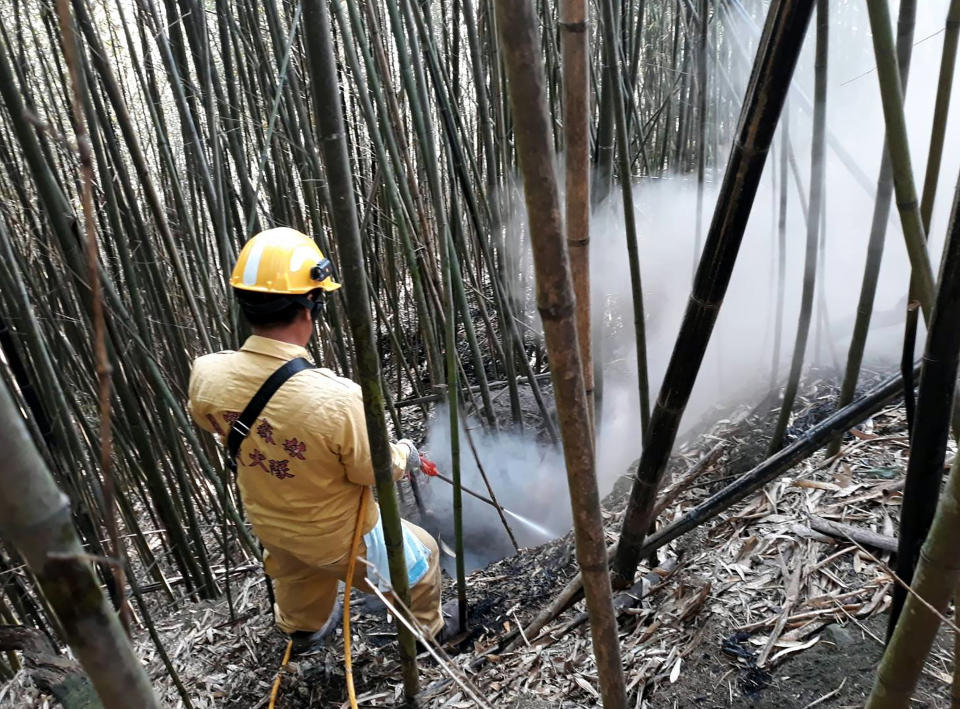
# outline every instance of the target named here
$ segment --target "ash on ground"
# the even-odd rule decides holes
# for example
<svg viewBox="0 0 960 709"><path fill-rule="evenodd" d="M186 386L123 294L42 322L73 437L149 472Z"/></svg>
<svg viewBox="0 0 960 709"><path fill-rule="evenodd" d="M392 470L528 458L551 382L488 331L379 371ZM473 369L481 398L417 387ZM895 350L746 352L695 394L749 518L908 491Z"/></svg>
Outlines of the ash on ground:
<svg viewBox="0 0 960 709"><path fill-rule="evenodd" d="M778 709L863 706L881 653L891 589L889 553L816 532L820 520L847 523L891 538L897 526L908 445L902 405L886 408L846 437L839 457L828 459L820 452L739 504L661 550L654 567L637 571L647 579L639 598L629 599L620 615L621 650L631 707L767 707ZM506 652L499 641L548 606L577 571L571 533L496 562L469 575L466 583L472 633L450 662L492 707L598 707L598 685L588 625L577 621L584 609L582 601ZM195 707L266 707L272 684L280 673L278 708L341 707L346 700L341 629L333 635L324 651L280 666L286 639L273 629L261 572L253 565L233 580L235 623L224 601L185 604L171 611L155 595L152 605L158 632ZM767 410L733 411L677 449L662 495L669 500L658 522L666 525L762 459L773 418ZM361 706L396 706L403 701L394 629L381 604L364 602L355 594L352 614L354 675ZM953 641L943 632L927 663L916 706L949 707ZM473 707L461 688L428 656L420 655L423 706ZM828 415L837 389L827 381L808 381L793 423L792 436ZM138 629L135 640L165 706L182 706L178 694L146 632ZM604 501L607 543L614 543L630 486L627 474ZM43 700L21 674L5 696L18 698L13 706L42 706ZM453 582L446 578L443 598L456 597ZM684 477L699 461L701 472L693 479Z"/></svg>

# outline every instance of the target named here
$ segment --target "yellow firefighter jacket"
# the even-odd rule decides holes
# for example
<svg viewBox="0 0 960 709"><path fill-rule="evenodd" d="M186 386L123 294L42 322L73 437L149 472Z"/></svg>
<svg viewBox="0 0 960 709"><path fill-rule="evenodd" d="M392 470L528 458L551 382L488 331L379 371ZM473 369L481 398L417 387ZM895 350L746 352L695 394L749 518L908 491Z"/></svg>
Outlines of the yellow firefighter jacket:
<svg viewBox="0 0 960 709"><path fill-rule="evenodd" d="M257 536L266 546L283 548L310 565L323 566L339 561L348 554L362 489L375 483L359 385L324 368L303 371L293 376L274 394L251 429L238 454L238 483L247 515ZM310 356L301 346L252 335L238 351L226 351L202 356L194 361L189 384L189 410L200 426L225 440L231 425L270 374L291 358ZM406 467L407 446L392 443L394 477L399 479ZM362 531L366 533L375 526L379 514L377 504L368 505Z"/></svg>

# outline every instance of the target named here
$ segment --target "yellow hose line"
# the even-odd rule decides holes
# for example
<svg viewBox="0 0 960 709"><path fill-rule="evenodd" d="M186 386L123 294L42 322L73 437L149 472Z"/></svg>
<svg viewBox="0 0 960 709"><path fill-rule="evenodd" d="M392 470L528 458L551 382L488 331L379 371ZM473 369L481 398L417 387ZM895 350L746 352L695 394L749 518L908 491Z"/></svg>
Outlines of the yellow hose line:
<svg viewBox="0 0 960 709"><path fill-rule="evenodd" d="M353 575L356 567L356 560L362 535L362 525L364 520L370 490L364 486L362 493L353 537L345 582L343 613L344 650L345 650L344 662L349 702L352 709L358 709L352 670L350 623L350 598Z"/></svg>
<svg viewBox="0 0 960 709"><path fill-rule="evenodd" d="M350 624L350 595L360 541L362 537L362 526L366 511L369 495L369 489L364 487L362 493L353 537L345 582L343 617L344 641L345 656L344 660L349 702L352 709L358 709L352 671ZM283 669L290 659L293 644L291 639L287 644L280 668L271 690L268 709L274 709L281 682Z"/></svg>
<svg viewBox="0 0 960 709"><path fill-rule="evenodd" d="M287 644L285 652L283 656L282 663L272 687L269 702L268 709L274 709L281 682L283 669L289 661L291 654L293 642L290 639Z"/></svg>

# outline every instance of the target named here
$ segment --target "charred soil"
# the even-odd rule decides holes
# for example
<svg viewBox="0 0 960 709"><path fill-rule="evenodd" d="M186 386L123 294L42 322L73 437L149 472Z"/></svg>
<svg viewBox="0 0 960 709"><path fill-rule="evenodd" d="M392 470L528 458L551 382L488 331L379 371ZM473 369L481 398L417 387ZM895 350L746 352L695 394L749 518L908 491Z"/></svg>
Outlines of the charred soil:
<svg viewBox="0 0 960 709"><path fill-rule="evenodd" d="M841 457L827 460L820 453L736 506L659 552L658 569L640 569L650 579L639 600L621 614L621 648L631 702L646 707L860 707L870 688L880 654L890 590L886 552L814 532L817 518L840 522L889 536L896 530L907 445L903 408L891 405L846 438ZM502 560L472 574L467 582L472 631L450 662L471 679L491 706L597 706L598 696L588 625L570 623L585 610L581 601L509 652L497 647L500 639L546 607L577 571L571 533L559 539ZM170 642L188 685L211 706L263 707L283 653L284 639L271 629L259 575L245 577L238 605L248 619L230 626L223 605L181 610L166 620ZM666 489L677 494L660 515L665 524L760 461L764 454L771 417L766 409L732 411L677 450ZM391 706L401 698L393 629L379 603L359 604L354 613L354 669L362 705ZM345 699L340 630L324 652L292 662L282 672L280 707L339 706ZM931 659L917 698L919 706L949 706L950 643L942 639ZM432 660L421 656L423 696L429 706L468 706L463 693ZM836 389L824 379L807 382L806 395L788 435L796 435L829 414ZM629 486L627 474L604 502L608 544L614 542ZM706 456L713 458L693 481L684 475ZM445 598L454 596L451 580L446 580Z"/></svg>
<svg viewBox="0 0 960 709"><path fill-rule="evenodd" d="M891 587L888 552L816 532L818 520L840 522L890 537L895 533L908 445L902 406L890 406L846 437L840 457L826 460L821 452L742 502L660 551L658 559L637 573L647 580L620 615L622 657L632 707L862 707L880 657ZM576 622L584 607L581 601L550 622L537 637L525 637L510 651L499 646L501 639L548 606L577 571L571 533L492 564L467 578L471 630L449 662L474 684L491 707L586 707L600 704L588 624ZM274 678L281 677L277 708L338 707L346 701L341 630L337 630L324 650L280 666L286 639L273 629L261 572L253 566L234 579L235 623L224 601L186 603L172 609L152 600L158 630L195 707L266 707ZM769 409L730 411L717 423L702 429L675 453L664 494L670 498L659 518L665 525L757 463L764 453L771 420ZM355 594L352 617L354 674L361 706L395 706L403 700L393 627L382 605ZM952 637L942 632L918 690L916 706L949 707ZM423 654L420 665L424 706L473 706L463 692L433 660ZM827 381L809 380L791 431L793 436L829 414L836 390ZM179 698L146 632L138 631L136 643L166 706L178 706ZM627 474L603 503L608 543L614 543L629 487ZM40 706L39 692L21 677L19 687L7 686L9 706ZM452 581L445 578L444 598L455 597ZM700 462L700 473L692 479L686 474Z"/></svg>

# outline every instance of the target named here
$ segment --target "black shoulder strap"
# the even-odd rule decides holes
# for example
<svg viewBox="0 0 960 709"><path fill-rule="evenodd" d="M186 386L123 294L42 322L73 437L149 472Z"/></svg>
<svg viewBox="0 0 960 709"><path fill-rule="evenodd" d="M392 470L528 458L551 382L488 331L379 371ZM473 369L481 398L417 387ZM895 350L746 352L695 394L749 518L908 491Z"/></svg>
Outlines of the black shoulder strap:
<svg viewBox="0 0 960 709"><path fill-rule="evenodd" d="M227 439L228 463L232 468L236 470L236 459L243 441L250 434L250 429L273 395L289 378L301 371L308 369L315 369L314 365L304 358L300 357L288 361L271 374L252 398L238 418L232 425Z"/></svg>

